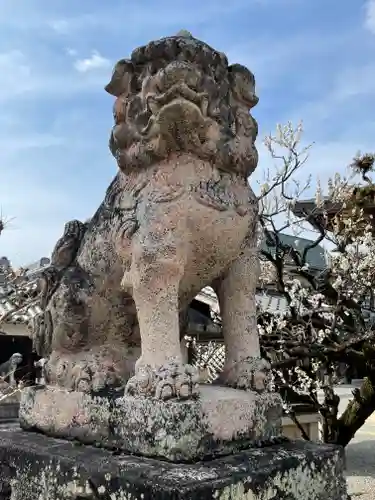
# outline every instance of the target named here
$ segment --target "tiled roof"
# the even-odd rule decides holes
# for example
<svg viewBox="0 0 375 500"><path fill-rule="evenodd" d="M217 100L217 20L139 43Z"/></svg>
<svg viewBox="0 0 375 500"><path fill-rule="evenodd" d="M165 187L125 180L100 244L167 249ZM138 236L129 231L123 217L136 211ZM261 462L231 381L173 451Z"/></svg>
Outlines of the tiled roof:
<svg viewBox="0 0 375 500"><path fill-rule="evenodd" d="M260 309L265 312L276 313L286 313L288 309L288 305L285 297L280 296L260 291L256 293L256 302ZM211 287L205 287L197 296L197 300L199 300L210 305L213 311L219 313L219 307L216 294Z"/></svg>
<svg viewBox="0 0 375 500"><path fill-rule="evenodd" d="M309 250L307 254L307 262L312 269L319 270L324 270L327 266L326 252L324 248L319 245L317 245ZM301 253L305 250L304 249L313 243L313 240L308 239L286 234L284 233L279 233L280 242L290 246L294 248ZM261 248L268 251L272 254L274 253L274 249L272 246L268 246L265 240L263 240Z"/></svg>
<svg viewBox="0 0 375 500"><path fill-rule="evenodd" d="M210 306L210 307L213 311L218 313L219 311L217 297L214 291L211 287L206 287L202 289L202 290L196 297L196 299Z"/></svg>
<svg viewBox="0 0 375 500"><path fill-rule="evenodd" d="M272 295L265 293L256 293L256 300L258 307L264 312L285 314L288 310L288 304L286 298L282 296Z"/></svg>
<svg viewBox="0 0 375 500"><path fill-rule="evenodd" d="M22 266L26 269L25 275L26 277L31 278L35 275L37 275L44 269L50 266L50 259L44 257L37 261L26 266Z"/></svg>
<svg viewBox="0 0 375 500"><path fill-rule="evenodd" d="M42 312L38 302L38 277L41 271L47 267L47 259L42 259L36 263L26 267L27 271L16 278L13 276L11 281L4 279L0 286L0 318L6 316L4 321L11 324L22 323L26 324L34 317Z"/></svg>

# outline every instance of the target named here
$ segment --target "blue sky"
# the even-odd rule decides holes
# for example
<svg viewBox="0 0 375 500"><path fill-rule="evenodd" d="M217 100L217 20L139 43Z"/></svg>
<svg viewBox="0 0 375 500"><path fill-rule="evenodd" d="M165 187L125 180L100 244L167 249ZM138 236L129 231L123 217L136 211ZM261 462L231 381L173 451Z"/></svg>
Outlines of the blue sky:
<svg viewBox="0 0 375 500"><path fill-rule="evenodd" d="M262 136L275 128L276 123L304 121L306 142L316 141L305 173L324 180L335 171L342 171L358 150L374 151L375 132L375 0L188 0L126 0L52 0L0 0L0 204L3 215L13 219L0 239L2 255L6 255L17 265L25 264L49 254L66 221L73 218L86 219L92 214L100 202L117 167L107 148L112 119L112 98L103 89L117 60L129 56L132 49L153 39L174 34L181 29L186 29L216 48L227 53L230 61L247 65L255 73L260 103L254 110ZM261 149L258 177L270 163Z"/></svg>

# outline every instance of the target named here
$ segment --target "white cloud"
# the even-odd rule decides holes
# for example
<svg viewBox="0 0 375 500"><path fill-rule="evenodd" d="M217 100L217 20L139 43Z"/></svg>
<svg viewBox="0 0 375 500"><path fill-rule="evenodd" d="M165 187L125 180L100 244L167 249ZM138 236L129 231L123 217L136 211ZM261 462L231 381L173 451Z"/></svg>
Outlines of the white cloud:
<svg viewBox="0 0 375 500"><path fill-rule="evenodd" d="M375 34L375 0L367 0L366 4L365 5L365 27L374 34Z"/></svg>
<svg viewBox="0 0 375 500"><path fill-rule="evenodd" d="M375 78L375 63L371 62L364 64L353 64L341 69L336 76L332 76L326 83L326 90L319 95L312 95L310 100L306 100L299 108L289 110L288 116L283 118L282 121L289 119L294 123L303 119L307 129L314 135L323 136L328 122L333 124L336 119L336 132L343 136L346 143L346 136L353 136L355 141L366 137L369 147L374 133L374 124L372 116L367 114L368 110L363 102L373 100L375 93L373 82ZM345 120L341 118L346 115Z"/></svg>
<svg viewBox="0 0 375 500"><path fill-rule="evenodd" d="M0 96L2 96L14 93L16 88L21 92L26 91L32 86L32 81L33 77L31 67L22 51L14 50L0 54Z"/></svg>
<svg viewBox="0 0 375 500"><path fill-rule="evenodd" d="M86 73L90 71L104 69L108 69L111 65L111 61L108 59L100 55L99 51L93 51L90 57L83 59L79 59L75 61L74 66L77 71L81 73Z"/></svg>
<svg viewBox="0 0 375 500"><path fill-rule="evenodd" d="M336 80L335 87L333 92L335 99L341 102L348 99L360 96L368 95L369 96L375 93L374 81L375 75L375 62L370 62L363 65L353 65L342 72Z"/></svg>
<svg viewBox="0 0 375 500"><path fill-rule="evenodd" d="M52 20L48 19L47 24L57 35L68 36L74 33L80 32L84 29L103 28L108 28L110 25L110 19L114 20L117 16L112 16L112 9L108 12L99 12L98 15L90 14L83 14L69 17L53 19Z"/></svg>
<svg viewBox="0 0 375 500"><path fill-rule="evenodd" d="M67 48L66 50L66 54L71 57L75 57L77 56L77 52L76 50L71 48Z"/></svg>
<svg viewBox="0 0 375 500"><path fill-rule="evenodd" d="M84 92L101 92L110 77L110 70L111 62L103 57L97 52L93 52L90 58L75 61L74 67L69 66L63 52L54 55L50 53L44 54L39 57L30 57L28 53L16 50L6 52L0 53L0 104L13 102L20 98L24 99L37 98L47 99L57 95L61 98ZM69 57L76 57L74 50L70 49ZM82 79L76 72L85 73L86 77Z"/></svg>
<svg viewBox="0 0 375 500"><path fill-rule="evenodd" d="M59 19L61 20L54 20L50 22L50 26L55 32L59 34L64 35L68 34L70 26L68 21L64 19Z"/></svg>

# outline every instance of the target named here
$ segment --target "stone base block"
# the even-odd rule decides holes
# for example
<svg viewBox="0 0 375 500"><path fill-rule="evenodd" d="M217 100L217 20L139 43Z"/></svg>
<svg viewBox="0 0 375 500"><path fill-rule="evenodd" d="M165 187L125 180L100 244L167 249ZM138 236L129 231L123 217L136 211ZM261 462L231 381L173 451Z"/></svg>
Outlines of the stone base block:
<svg viewBox="0 0 375 500"><path fill-rule="evenodd" d="M167 402L149 398L127 396L122 398L93 397L80 392L72 392L50 387L33 387L24 389L21 397L20 414L20 421L22 429L39 431L50 436L77 440L86 444L97 444L110 449L114 448L133 454L162 458L173 461L189 461L227 455L277 437L281 435L281 401L279 395L272 393L257 394L218 386L202 385L199 399L184 401L171 400Z"/></svg>
<svg viewBox="0 0 375 500"><path fill-rule="evenodd" d="M343 477L343 449L336 447L300 441L245 451L234 455L194 464L173 464L168 462L126 455L118 455L106 450L48 437L18 429L0 430L0 498L4 500L126 500L207 500L347 500L345 481Z"/></svg>

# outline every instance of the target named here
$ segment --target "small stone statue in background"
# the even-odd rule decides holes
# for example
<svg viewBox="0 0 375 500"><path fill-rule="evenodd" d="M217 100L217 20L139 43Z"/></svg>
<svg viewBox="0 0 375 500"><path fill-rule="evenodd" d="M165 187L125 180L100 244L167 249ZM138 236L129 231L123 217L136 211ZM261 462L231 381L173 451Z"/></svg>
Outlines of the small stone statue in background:
<svg viewBox="0 0 375 500"><path fill-rule="evenodd" d="M0 375L4 381L9 380L9 385L12 387L16 387L17 384L15 378L14 374L18 367L23 361L23 356L19 353L14 353L9 359L9 360L5 362L0 365Z"/></svg>

